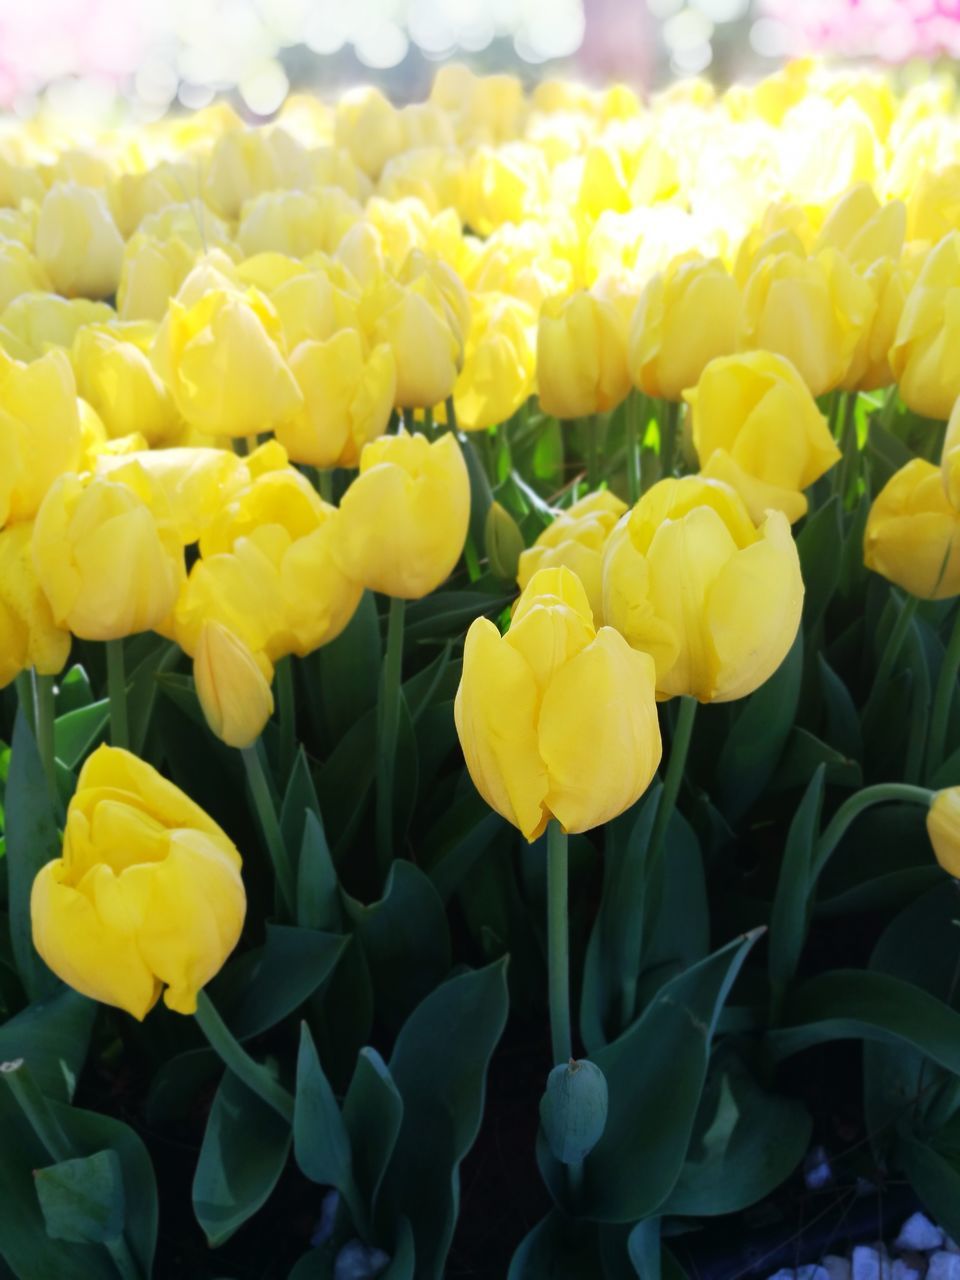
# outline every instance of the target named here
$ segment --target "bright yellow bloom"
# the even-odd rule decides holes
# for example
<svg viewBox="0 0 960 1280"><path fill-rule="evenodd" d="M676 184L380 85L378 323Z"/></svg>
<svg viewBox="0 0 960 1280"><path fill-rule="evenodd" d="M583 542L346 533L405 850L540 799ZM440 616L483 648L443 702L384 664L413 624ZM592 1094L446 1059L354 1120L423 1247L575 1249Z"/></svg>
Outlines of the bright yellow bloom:
<svg viewBox="0 0 960 1280"><path fill-rule="evenodd" d="M860 183L852 187L834 206L823 225L814 246L814 253L829 247L838 250L855 269L862 272L880 259L898 259L903 249L906 227L906 209L902 202L894 200L881 205L870 184Z"/></svg>
<svg viewBox="0 0 960 1280"><path fill-rule="evenodd" d="M275 126L268 129L244 129L236 119L235 125L218 138L210 153L201 191L204 200L222 219L237 219L245 201L263 191L308 187L310 183L310 160L304 148L284 128Z"/></svg>
<svg viewBox="0 0 960 1280"><path fill-rule="evenodd" d="M954 163L940 168L930 168L925 165L917 174L907 197L907 235L910 240L918 240L936 244L960 225L960 163Z"/></svg>
<svg viewBox="0 0 960 1280"><path fill-rule="evenodd" d="M346 149L360 169L371 178L376 179L389 159L404 148L404 134L399 112L378 89L365 85L343 94L337 103L335 115L335 143Z"/></svg>
<svg viewBox="0 0 960 1280"><path fill-rule="evenodd" d="M941 475L945 493L953 506L960 511L960 400L958 400L952 411L948 422L941 454Z"/></svg>
<svg viewBox="0 0 960 1280"><path fill-rule="evenodd" d="M363 445L385 432L394 405L397 374L393 349L382 343L367 354L363 337L356 329L342 329L325 341L303 341L291 354L289 364L303 397L303 407L292 420L277 427L277 437L293 461L325 468L357 466Z"/></svg>
<svg viewBox="0 0 960 1280"><path fill-rule="evenodd" d="M942 868L955 878L960 878L960 787L952 787L937 792L927 813L926 822L927 831L937 859Z"/></svg>
<svg viewBox="0 0 960 1280"><path fill-rule="evenodd" d="M67 813L62 857L47 864L35 878L30 902L34 942L42 958L62 980L86 996L123 1009L142 1021L163 991L165 1004L177 1013L194 1013L198 991L218 972L240 938L246 907L239 852L221 828L196 804L148 764L124 750L101 746L85 762Z"/></svg>
<svg viewBox="0 0 960 1280"><path fill-rule="evenodd" d="M461 340L453 328L448 314L428 296L424 285L403 286L388 278L365 296L361 303L361 325L372 347L386 343L393 351L397 371L396 405L403 408L432 407L442 402L452 393L462 355Z"/></svg>
<svg viewBox="0 0 960 1280"><path fill-rule="evenodd" d="M71 634L54 623L49 604L37 581L31 554L32 522L22 522L0 531L0 688L6 686L23 670L33 666L39 674L54 675L61 671L69 654Z"/></svg>
<svg viewBox="0 0 960 1280"><path fill-rule="evenodd" d="M173 527L156 517L150 505L152 494L149 478L141 470L139 476L127 474L122 482L106 477L63 475L51 486L38 512L34 527L33 554L37 577L49 601L56 623L83 639L112 640L156 628L169 615L185 575L182 545Z"/></svg>
<svg viewBox="0 0 960 1280"><path fill-rule="evenodd" d="M465 349L464 362L453 392L458 426L467 431L480 430L507 421L533 392L535 381L535 347L536 317L532 308L520 301L498 292L475 295L472 321Z"/></svg>
<svg viewBox="0 0 960 1280"><path fill-rule="evenodd" d="M106 326L87 325L78 331L74 341L71 357L80 396L91 404L105 424L110 437L122 437L139 430L152 446L173 437L180 425L179 415L167 388L152 366L148 356L135 342L125 340L122 330L112 330Z"/></svg>
<svg viewBox="0 0 960 1280"><path fill-rule="evenodd" d="M915 412L934 418L947 419L960 392L960 364L955 357L960 338L960 232L953 231L929 253L905 302L896 337L889 354L890 364L904 402Z"/></svg>
<svg viewBox="0 0 960 1280"><path fill-rule="evenodd" d="M279 191L260 194L244 205L236 235L237 242L246 257L270 250L301 259L314 251L331 252L336 248L345 233L362 215L361 206L345 192L335 186L315 193L296 191Z"/></svg>
<svg viewBox="0 0 960 1280"><path fill-rule="evenodd" d="M661 744L654 692L654 667L650 656L632 649L611 627L595 628L586 594L575 574L562 566L536 572L518 601L507 635L501 637L494 623L482 617L473 621L466 638L462 676L455 702L455 723L470 775L484 799L532 842L554 816L568 832L581 832L606 823L633 804L650 783L661 758Z"/></svg>
<svg viewBox="0 0 960 1280"><path fill-rule="evenodd" d="M52 346L70 348L80 327L93 323L109 323L117 318L108 303L90 301L84 298L68 299L47 293L31 292L17 297L0 315L0 330L5 331L15 342L16 348L10 347L8 352L18 359L28 361L36 360ZM2 345L8 345L5 337Z"/></svg>
<svg viewBox="0 0 960 1280"><path fill-rule="evenodd" d="M160 330L154 355L157 368L171 390L178 409L187 423L209 433L244 437L271 430L297 413L303 402L298 386L277 344L281 335L276 313L264 296L251 289L246 294L215 288L190 305L171 299L169 328Z"/></svg>
<svg viewBox="0 0 960 1280"><path fill-rule="evenodd" d="M863 278L873 292L876 304L872 320L863 332L841 385L844 390L871 390L890 385L894 380L889 357L908 295L916 279L920 264L913 255L906 254L899 259L878 259L863 273Z"/></svg>
<svg viewBox="0 0 960 1280"><path fill-rule="evenodd" d="M876 303L871 290L839 252L828 248L806 259L790 252L763 257L757 264L745 288L743 341L746 348L771 350L791 360L815 396L835 388L843 381L863 332L872 321Z"/></svg>
<svg viewBox="0 0 960 1280"><path fill-rule="evenodd" d="M607 489L588 494L558 515L538 537L534 545L520 553L517 580L520 589L524 590L536 572L543 568L565 566L576 574L585 590L594 619L599 624L603 617L602 566L604 545L628 506Z"/></svg>
<svg viewBox="0 0 960 1280"><path fill-rule="evenodd" d="M946 599L960 594L960 512L947 499L940 469L923 459L914 458L894 474L873 501L866 525L864 543L864 559L866 566L920 599Z"/></svg>
<svg viewBox="0 0 960 1280"><path fill-rule="evenodd" d="M33 253L21 243L15 240L0 238L0 310L4 309L17 297L25 293L50 289L50 281L45 271ZM4 234L0 228L0 237Z"/></svg>
<svg viewBox="0 0 960 1280"><path fill-rule="evenodd" d="M211 731L229 746L242 749L253 744L260 735L273 710L274 704L271 686L274 668L265 655L252 652L240 637L216 621L211 620L202 625L194 659L194 680L199 701Z"/></svg>
<svg viewBox="0 0 960 1280"><path fill-rule="evenodd" d="M366 587L399 598L418 599L430 593L446 579L458 561L466 539L470 510L470 486L466 465L454 436L447 434L430 444L425 437L401 431L398 435L384 436L364 446L358 475L342 498L335 553L345 575Z"/></svg>
<svg viewBox="0 0 960 1280"><path fill-rule="evenodd" d="M707 365L696 387L683 396L691 408L693 439L704 476L728 483L740 493L754 522L760 524L769 508L782 511L792 523L807 513L807 499L803 492L840 459L840 452L805 382L788 359L765 350L720 358Z"/></svg>
<svg viewBox="0 0 960 1280"><path fill-rule="evenodd" d="M655 274L641 294L631 321L628 340L628 362L633 383L648 395L678 401L682 392L696 384L705 366L714 358L731 354L736 350L740 325L741 298L738 286L720 261L697 259L680 263L672 272Z"/></svg>
<svg viewBox="0 0 960 1280"><path fill-rule="evenodd" d="M124 243L102 194L92 188L71 183L55 183L43 199L36 234L36 255L58 292L68 297L105 298L115 293L119 282Z"/></svg>
<svg viewBox="0 0 960 1280"><path fill-rule="evenodd" d="M544 412L566 420L612 409L626 397L630 388L626 354L626 324L620 309L612 302L583 291L565 299L551 298L545 302L540 314L537 342L537 368L540 402Z"/></svg>
<svg viewBox="0 0 960 1280"><path fill-rule="evenodd" d="M76 467L80 461L81 435L75 384L69 361L64 353L54 350L30 364L22 364L7 357L0 350L0 528L8 522L29 519L35 515L46 492L59 475Z"/></svg>
<svg viewBox="0 0 960 1280"><path fill-rule="evenodd" d="M603 569L604 618L634 646L651 654L656 664L658 696L692 695L702 702L735 700L753 692L773 674L789 651L799 628L804 591L797 550L785 515L772 510L758 529L736 491L722 482L693 476L657 482L621 521L606 544Z"/></svg>

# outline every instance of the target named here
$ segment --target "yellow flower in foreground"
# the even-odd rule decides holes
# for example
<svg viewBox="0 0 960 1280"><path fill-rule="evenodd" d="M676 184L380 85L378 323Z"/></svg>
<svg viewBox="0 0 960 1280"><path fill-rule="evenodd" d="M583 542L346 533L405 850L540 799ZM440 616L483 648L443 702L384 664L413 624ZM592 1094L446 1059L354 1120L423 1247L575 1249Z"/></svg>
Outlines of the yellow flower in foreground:
<svg viewBox="0 0 960 1280"><path fill-rule="evenodd" d="M274 701L270 686L274 669L264 654L252 652L240 637L216 621L209 621L202 626L194 660L194 678L198 698L208 724L213 732L229 746L243 749L255 742L273 711Z"/></svg>
<svg viewBox="0 0 960 1280"><path fill-rule="evenodd" d="M392 349L396 363L396 405L403 408L432 407L444 401L453 391L462 354L460 339L451 324L451 317L443 308L436 289L430 289L426 281L405 287L390 279L385 279L369 292L361 303L360 321L372 347L384 343Z"/></svg>
<svg viewBox="0 0 960 1280"><path fill-rule="evenodd" d="M727 482L740 493L754 522L759 525L768 509L780 510L793 522L805 515L808 503L803 492L840 459L840 452L806 384L789 360L768 351L754 351L718 359L707 365L696 388L684 394L691 408L693 438L704 476Z"/></svg>
<svg viewBox="0 0 960 1280"><path fill-rule="evenodd" d="M86 996L123 1009L142 1021L164 990L166 1006L185 1015L195 1012L197 993L218 972L240 938L246 907L239 852L221 828L191 799L149 765L126 751L101 745L85 762L67 813L62 857L47 864L35 877L31 898L33 936L38 952L57 976Z"/></svg>
<svg viewBox="0 0 960 1280"><path fill-rule="evenodd" d="M69 360L62 351L52 351L28 365L12 360L0 351L0 527L8 521L28 519L35 515L46 492L59 475L76 467L80 460L81 432L75 383Z"/></svg>
<svg viewBox="0 0 960 1280"><path fill-rule="evenodd" d="M158 520L150 506L152 491L148 477L141 470L138 476L126 475L123 483L105 477L62 475L47 493L34 524L33 559L39 581L49 601L56 623L83 639L102 640L116 639L156 628L171 611L184 575L183 550L175 530L166 521Z"/></svg>
<svg viewBox="0 0 960 1280"><path fill-rule="evenodd" d="M864 559L866 566L920 599L946 599L960 594L960 512L949 502L944 490L941 470L925 460L916 457L894 474L874 500L867 521L864 540Z"/></svg>
<svg viewBox="0 0 960 1280"><path fill-rule="evenodd" d="M485 293L474 297L473 318L465 348L464 363L453 392L458 426L467 431L484 429L507 421L533 392L535 381L535 345L536 318L533 309L521 301L500 293Z"/></svg>
<svg viewBox="0 0 960 1280"><path fill-rule="evenodd" d="M35 247L37 256L58 292L68 297L105 298L115 293L119 282L124 244L102 192L73 183L55 183L44 197L37 226Z"/></svg>
<svg viewBox="0 0 960 1280"><path fill-rule="evenodd" d="M952 506L960 510L960 398L958 400L950 414L941 453L941 474L945 493Z"/></svg>
<svg viewBox="0 0 960 1280"><path fill-rule="evenodd" d="M618 307L612 302L586 292L580 292L566 299L551 298L544 303L540 316L537 343L537 372L542 410L559 418L570 419L612 409L626 397L630 388L626 354L626 324Z"/></svg>
<svg viewBox="0 0 960 1280"><path fill-rule="evenodd" d="M960 335L960 232L954 231L943 239L928 255L904 304L896 337L889 354L890 365L904 401L915 413L946 420L960 394L960 364L955 357Z"/></svg>
<svg viewBox="0 0 960 1280"><path fill-rule="evenodd" d="M180 424L179 416L166 386L152 367L148 356L135 342L124 340L123 330L113 333L105 326L87 325L77 332L71 353L79 394L94 407L111 437L121 437L139 430L152 446L160 443L175 433Z"/></svg>
<svg viewBox="0 0 960 1280"><path fill-rule="evenodd" d="M342 498L335 553L345 575L371 589L404 599L418 599L432 592L450 573L458 561L466 539L470 510L470 486L466 465L454 436L446 434L431 444L423 436L401 433L382 437L363 447L359 473Z"/></svg>
<svg viewBox="0 0 960 1280"><path fill-rule="evenodd" d="M771 510L758 529L736 491L722 482L695 476L663 480L652 487L620 522L606 544L603 569L604 618L635 647L650 653L656 664L659 696L691 695L703 702L736 700L754 691L772 675L789 651L799 628L804 591L797 549L784 513Z"/></svg>
<svg viewBox="0 0 960 1280"><path fill-rule="evenodd" d="M39 674L54 675L61 671L69 655L70 633L54 623L49 604L38 583L31 556L32 523L22 522L0 531L0 688L6 686L23 670L33 666Z"/></svg>
<svg viewBox="0 0 960 1280"><path fill-rule="evenodd" d="M661 758L661 744L654 692L654 665L649 655L633 650L614 629L594 627L587 596L575 574L561 566L536 573L519 599L507 634L501 637L495 625L485 617L473 621L466 639L462 676L455 702L455 722L470 775L485 801L533 841L554 816L568 832L582 832L609 821L636 801L649 784Z"/></svg>
<svg viewBox="0 0 960 1280"><path fill-rule="evenodd" d="M520 553L517 578L520 589L524 590L536 572L543 568L565 566L576 574L585 589L595 621L602 621L602 570L603 548L617 522L627 509L627 505L607 489L588 494L558 515L538 537L534 545Z"/></svg>
<svg viewBox="0 0 960 1280"><path fill-rule="evenodd" d="M952 876L960 879L960 787L952 787L937 792L927 813L926 826L938 863Z"/></svg>

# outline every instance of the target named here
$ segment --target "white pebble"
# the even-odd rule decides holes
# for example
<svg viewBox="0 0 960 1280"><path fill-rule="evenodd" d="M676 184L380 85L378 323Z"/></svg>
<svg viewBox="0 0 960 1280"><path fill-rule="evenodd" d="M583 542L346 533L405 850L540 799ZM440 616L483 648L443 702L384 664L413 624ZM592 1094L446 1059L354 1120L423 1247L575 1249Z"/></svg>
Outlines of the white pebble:
<svg viewBox="0 0 960 1280"><path fill-rule="evenodd" d="M928 1280L960 1280L960 1254L940 1250L930 1256L927 1274Z"/></svg>
<svg viewBox="0 0 960 1280"><path fill-rule="evenodd" d="M828 1255L823 1259L822 1266L827 1273L829 1280L851 1280L851 1263L849 1259L835 1255Z"/></svg>
<svg viewBox="0 0 960 1280"><path fill-rule="evenodd" d="M895 1242L895 1247L901 1251L932 1252L941 1248L944 1240L943 1232L922 1213L918 1211L905 1221Z"/></svg>
<svg viewBox="0 0 960 1280"><path fill-rule="evenodd" d="M879 1249L873 1246L858 1246L853 1249L852 1262L852 1280L892 1280L892 1268L885 1249Z"/></svg>
<svg viewBox="0 0 960 1280"><path fill-rule="evenodd" d="M892 1271L892 1280L921 1280L926 1270L924 1260L919 1258L915 1261L897 1257L893 1262Z"/></svg>

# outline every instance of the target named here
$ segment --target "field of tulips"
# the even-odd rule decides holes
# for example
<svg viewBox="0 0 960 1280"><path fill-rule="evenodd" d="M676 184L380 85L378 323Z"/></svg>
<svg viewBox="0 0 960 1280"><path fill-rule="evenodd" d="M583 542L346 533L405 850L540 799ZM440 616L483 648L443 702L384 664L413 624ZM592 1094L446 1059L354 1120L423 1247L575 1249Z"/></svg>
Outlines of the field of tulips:
<svg viewBox="0 0 960 1280"><path fill-rule="evenodd" d="M92 135L52 121L0 125L0 1279L341 1280L489 1277L677 1280L758 1235L757 1275L799 1260L798 1229L837 1208L875 1239L886 1204L920 1205L960 1239L960 168L960 107L951 78L900 90L884 77L797 61L753 87L680 83L648 102L630 92L440 69L427 102L397 108L370 88L331 101L292 96L271 125L247 127L228 106ZM812 1151L831 1171L819 1200L803 1178Z"/></svg>

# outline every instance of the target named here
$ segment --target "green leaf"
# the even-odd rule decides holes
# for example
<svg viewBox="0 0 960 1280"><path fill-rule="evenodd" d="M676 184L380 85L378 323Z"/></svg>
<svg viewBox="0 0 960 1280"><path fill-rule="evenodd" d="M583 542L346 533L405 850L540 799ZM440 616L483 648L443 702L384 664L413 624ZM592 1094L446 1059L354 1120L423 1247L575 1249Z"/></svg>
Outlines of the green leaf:
<svg viewBox="0 0 960 1280"><path fill-rule="evenodd" d="M403 1116L403 1101L385 1062L373 1048L364 1047L358 1056L356 1067L343 1104L343 1117L350 1140L353 1173L361 1201L374 1213L380 1187L399 1134Z"/></svg>
<svg viewBox="0 0 960 1280"><path fill-rule="evenodd" d="M54 724L55 757L71 769L76 768L102 736L109 718L109 699L104 699L59 715Z"/></svg>
<svg viewBox="0 0 960 1280"><path fill-rule="evenodd" d="M847 687L831 667L822 653L817 653L817 659L826 716L826 740L850 760L862 759L863 744L859 718L855 702Z"/></svg>
<svg viewBox="0 0 960 1280"><path fill-rule="evenodd" d="M493 500L491 486L482 461L473 442L468 435L459 432L454 434L460 447L467 469L470 486L470 510L469 535L478 551L483 547L483 534L488 511Z"/></svg>
<svg viewBox="0 0 960 1280"><path fill-rule="evenodd" d="M328 741L339 742L360 717L375 706L377 686L382 660L382 643L376 602L372 592L365 591L356 612L345 630L335 640L319 649L306 660L310 677L306 682L307 688L316 691L319 697Z"/></svg>
<svg viewBox="0 0 960 1280"><path fill-rule="evenodd" d="M131 666L127 686L127 704L130 732L131 750L138 754L142 754L149 730L154 707L159 689L158 677L181 660L182 652L176 643L161 639L137 664Z"/></svg>
<svg viewBox="0 0 960 1280"><path fill-rule="evenodd" d="M744 700L720 753L712 792L720 808L731 823L736 823L762 793L774 772L794 721L799 701L803 664L803 633L801 629L783 662L773 676L754 693Z"/></svg>
<svg viewBox="0 0 960 1280"><path fill-rule="evenodd" d="M77 662L63 676L58 678L56 694L56 707L61 716L71 711L87 706L95 700L88 675L84 667Z"/></svg>
<svg viewBox="0 0 960 1280"><path fill-rule="evenodd" d="M291 1143L291 1128L276 1112L228 1071L219 1085L209 1116L193 1181L192 1198L196 1217L212 1248L221 1245L262 1207L274 1189L287 1161Z"/></svg>
<svg viewBox="0 0 960 1280"><path fill-rule="evenodd" d="M506 1280L583 1280L596 1277L600 1274L597 1255L596 1228L592 1225L569 1218L553 1208L527 1235L514 1253Z"/></svg>
<svg viewBox="0 0 960 1280"><path fill-rule="evenodd" d="M796 539L805 590L803 611L804 627L811 631L823 616L839 582L841 565L837 550L842 538L842 506L838 497L833 496L821 507L809 515Z"/></svg>
<svg viewBox="0 0 960 1280"><path fill-rule="evenodd" d="M405 1107L397 1144L381 1189L381 1204L387 1217L404 1214L410 1221L415 1239L418 1280L440 1280L453 1234L459 1203L459 1164L475 1140L481 1118L487 1066L507 1020L508 1004L505 959L479 970L462 973L438 986L419 1004L400 1031L388 1065Z"/></svg>
<svg viewBox="0 0 960 1280"><path fill-rule="evenodd" d="M35 1003L0 1025L0 1062L24 1059L40 1089L48 1098L68 1101L72 1098L78 1077L85 1060L97 1006L94 1002L69 989L61 987L57 993L45 1000Z"/></svg>
<svg viewBox="0 0 960 1280"><path fill-rule="evenodd" d="M793 978L806 935L816 887L813 864L814 847L818 837L823 799L825 766L821 765L817 769L791 822L785 845L770 922L768 971L775 990L782 990Z"/></svg>
<svg viewBox="0 0 960 1280"><path fill-rule="evenodd" d="M267 923L267 939L257 968L247 984L239 1002L225 1017L232 1031L239 1039L248 1039L276 1025L302 1005L330 975L348 942L343 936L290 926Z"/></svg>
<svg viewBox="0 0 960 1280"><path fill-rule="evenodd" d="M911 1045L954 1074L960 1075L960 1015L940 1000L915 985L880 973L856 970L838 970L819 975L797 988L788 1000L784 1012L785 1027L768 1032L768 1045L777 1061L830 1040L858 1039Z"/></svg>
<svg viewBox="0 0 960 1280"><path fill-rule="evenodd" d="M712 1066L699 1109L690 1149L676 1186L660 1212L688 1216L712 1216L737 1213L770 1195L797 1168L808 1147L812 1125L811 1117L802 1103L765 1092L760 1088L732 1052Z"/></svg>
<svg viewBox="0 0 960 1280"><path fill-rule="evenodd" d="M22 710L18 709L13 733L12 754L6 790L5 831L9 905L9 924L11 943L18 972L31 1001L54 994L60 984L41 959L33 944L30 911L30 896L34 879L41 868L48 862L60 856L61 846L44 772L34 736Z"/></svg>
<svg viewBox="0 0 960 1280"><path fill-rule="evenodd" d="M426 869L443 902L449 901L473 866L505 826L504 820L489 808L486 803L471 786L469 793L444 810L437 822L427 833L423 842L425 857L429 859Z"/></svg>
<svg viewBox="0 0 960 1280"><path fill-rule="evenodd" d="M715 1023L744 961L762 929L735 940L666 984L640 1017L623 1035L591 1056L605 1075L610 1093L606 1132L585 1162L581 1212L601 1222L634 1222L653 1215L674 1188L685 1160L704 1085Z"/></svg>
<svg viewBox="0 0 960 1280"><path fill-rule="evenodd" d="M343 1116L322 1066L307 1023L302 1023L298 1056L293 1130L295 1158L301 1171L315 1183L336 1188L349 1206L355 1228L364 1233L368 1225L366 1208L358 1193L353 1174L351 1142Z"/></svg>
<svg viewBox="0 0 960 1280"><path fill-rule="evenodd" d="M305 825L308 815L320 820L320 808L306 753L301 745L297 751L295 761L289 777L280 812L280 825L285 847L292 851L300 849L304 834Z"/></svg>
<svg viewBox="0 0 960 1280"><path fill-rule="evenodd" d="M116 1241L123 1232L125 1211L124 1192L120 1162L115 1152L108 1149L89 1156L68 1160L36 1170L34 1175L36 1189L47 1232L51 1238L82 1244L94 1244Z"/></svg>
<svg viewBox="0 0 960 1280"><path fill-rule="evenodd" d="M436 890L428 877L412 863L398 859L391 865L382 899L366 906L344 893L343 902L370 968L378 1014L389 1028L396 1030L419 1001L443 979L450 967L450 940L446 912Z"/></svg>
<svg viewBox="0 0 960 1280"><path fill-rule="evenodd" d="M825 781L829 784L853 789L862 785L862 771L858 763L805 729L793 726L776 773L769 783L769 794L806 786L819 767L823 765L825 769Z"/></svg>
<svg viewBox="0 0 960 1280"><path fill-rule="evenodd" d="M937 1150L935 1146L905 1135L898 1144L897 1158L921 1201L940 1226L954 1239L960 1236L960 1154L953 1152L949 1156Z"/></svg>
<svg viewBox="0 0 960 1280"><path fill-rule="evenodd" d="M325 930L333 932L339 931L342 925L342 915L337 877L321 819L311 811L306 813L297 866L297 923L304 928Z"/></svg>

